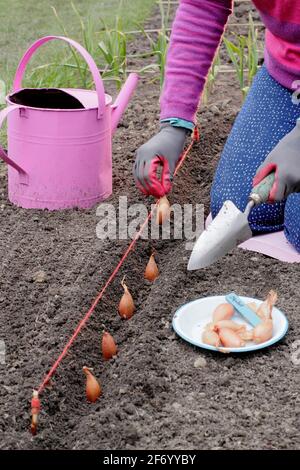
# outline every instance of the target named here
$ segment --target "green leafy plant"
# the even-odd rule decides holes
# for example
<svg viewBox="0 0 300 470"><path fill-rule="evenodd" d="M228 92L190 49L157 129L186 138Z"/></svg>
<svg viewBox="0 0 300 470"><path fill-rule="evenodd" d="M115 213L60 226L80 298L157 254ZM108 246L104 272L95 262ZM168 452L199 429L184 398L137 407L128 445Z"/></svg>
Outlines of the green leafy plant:
<svg viewBox="0 0 300 470"><path fill-rule="evenodd" d="M247 42L248 58L247 62L248 70L248 87L245 92L248 92L250 87L257 72L259 67L258 60L258 48L259 50L258 41L258 31L256 27L255 29L252 16L250 12L249 17L249 26Z"/></svg>
<svg viewBox="0 0 300 470"><path fill-rule="evenodd" d="M245 98L247 94L258 69L258 32L254 25L251 14L249 14L249 23L248 34L247 36L239 35L235 35L235 43L225 38L224 41L229 57L234 66L239 83L243 98Z"/></svg>
<svg viewBox="0 0 300 470"><path fill-rule="evenodd" d="M71 6L79 22L82 40L82 42L86 50L92 55L94 51L94 37L94 25L90 17L85 23L83 20L78 10L72 1ZM64 64L63 64L65 68L77 71L81 79L83 88L88 88L88 82L89 72L87 64L82 60L72 46L69 46L70 56ZM65 36L69 37L69 33L65 26L56 9L53 6L51 7L59 25L60 25L62 32ZM71 57L75 63L69 63Z"/></svg>
<svg viewBox="0 0 300 470"><path fill-rule="evenodd" d="M103 31L101 40L98 44L99 49L105 62L102 66L102 75L103 79L110 79L115 81L119 89L127 77L127 46L128 38L123 29L122 20L117 17L114 29L109 29L103 20L101 20L103 25Z"/></svg>
<svg viewBox="0 0 300 470"><path fill-rule="evenodd" d="M215 57L207 77L205 87L202 96L202 100L203 104L207 104L209 97L213 90L216 79L219 71L220 65L220 57L218 52Z"/></svg>
<svg viewBox="0 0 300 470"><path fill-rule="evenodd" d="M236 44L229 40L225 38L223 40L227 50L227 52L232 63L233 63L238 80L240 88L244 96L245 88L245 69L244 71L245 65L245 50L246 40L245 36L236 36Z"/></svg>
<svg viewBox="0 0 300 470"><path fill-rule="evenodd" d="M160 83L161 89L164 82L165 74L167 53L169 45L170 36L168 30L168 26L170 19L171 0L168 0L165 8L165 3L161 0L158 1L159 5L161 17L161 27L157 34L156 40L140 25L141 31L148 40L151 48L152 54L157 60L157 64L151 64L145 67L140 71L144 72L148 69L159 69Z"/></svg>
<svg viewBox="0 0 300 470"><path fill-rule="evenodd" d="M102 75L103 80L108 80L115 81L118 89L120 89L122 84L127 79L127 45L128 39L123 30L122 20L117 15L114 28L110 29L102 18L102 29L99 34L101 35L100 41L97 40L95 27L95 23L90 19L84 21L79 12L73 3L71 3L74 12L78 19L81 32L82 42L86 50L94 57L100 54L103 62L98 65ZM79 75L83 87L88 88L92 86L89 70L85 62L83 62L71 46L70 48L70 56L59 66L72 73ZM55 8L52 7L54 13L64 35L68 36L68 32L65 27Z"/></svg>

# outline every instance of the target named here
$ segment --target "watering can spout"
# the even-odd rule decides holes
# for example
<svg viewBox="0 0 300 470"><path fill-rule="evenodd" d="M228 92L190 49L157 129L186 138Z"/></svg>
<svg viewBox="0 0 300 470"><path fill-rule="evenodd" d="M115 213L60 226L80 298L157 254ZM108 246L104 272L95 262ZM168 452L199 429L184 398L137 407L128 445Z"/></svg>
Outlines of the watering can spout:
<svg viewBox="0 0 300 470"><path fill-rule="evenodd" d="M118 96L115 102L112 107L112 133L114 133L127 106L130 100L132 95L136 88L139 78L136 73L131 73L128 78Z"/></svg>

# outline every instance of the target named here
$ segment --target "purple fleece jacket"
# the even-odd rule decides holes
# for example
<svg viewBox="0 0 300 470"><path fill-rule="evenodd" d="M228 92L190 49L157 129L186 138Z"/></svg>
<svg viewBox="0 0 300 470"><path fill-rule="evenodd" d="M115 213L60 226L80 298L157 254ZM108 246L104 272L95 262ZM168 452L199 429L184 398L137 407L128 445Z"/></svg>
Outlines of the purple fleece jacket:
<svg viewBox="0 0 300 470"><path fill-rule="evenodd" d="M172 30L167 62L165 82L161 98L161 119L176 118L192 122L194 121L201 93L204 87L206 78L214 57L218 48L233 5L233 0L180 0ZM266 26L266 37L265 62L270 75L286 88L293 89L295 81L300 79L300 0L253 0L261 15L262 20Z"/></svg>

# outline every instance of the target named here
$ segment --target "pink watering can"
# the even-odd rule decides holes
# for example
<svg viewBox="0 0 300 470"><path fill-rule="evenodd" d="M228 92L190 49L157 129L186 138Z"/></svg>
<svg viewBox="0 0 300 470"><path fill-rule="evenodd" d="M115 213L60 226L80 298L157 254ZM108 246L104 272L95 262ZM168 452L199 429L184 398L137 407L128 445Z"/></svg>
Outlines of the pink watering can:
<svg viewBox="0 0 300 470"><path fill-rule="evenodd" d="M90 208L96 203L108 197L112 191L112 136L125 109L137 85L138 78L136 74L130 74L114 105L111 96L105 94L103 83L97 67L91 55L80 45L74 41L64 37L48 36L37 41L27 50L18 67L13 86L13 92L7 97L8 107L0 112L0 129L6 117L8 118L8 155L0 145L0 156L8 165L8 183L9 201L24 208L31 208L55 210L75 207ZM86 61L93 76L96 91L77 89L22 89L22 79L28 62L37 49L44 44L55 39L63 40L76 49Z"/></svg>

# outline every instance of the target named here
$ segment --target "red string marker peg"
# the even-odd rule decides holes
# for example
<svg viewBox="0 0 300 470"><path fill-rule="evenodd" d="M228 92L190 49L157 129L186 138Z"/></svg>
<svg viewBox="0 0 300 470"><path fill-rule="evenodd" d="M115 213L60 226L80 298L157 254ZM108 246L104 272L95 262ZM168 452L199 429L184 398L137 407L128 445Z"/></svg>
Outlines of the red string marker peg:
<svg viewBox="0 0 300 470"><path fill-rule="evenodd" d="M41 405L38 393L36 390L34 390L31 402L31 418L32 416L31 425L31 431L32 435L36 435L38 422L38 417L40 412L41 406Z"/></svg>
<svg viewBox="0 0 300 470"><path fill-rule="evenodd" d="M192 136L192 140L198 142L200 141L200 134L199 127L196 125L194 128L193 134Z"/></svg>

